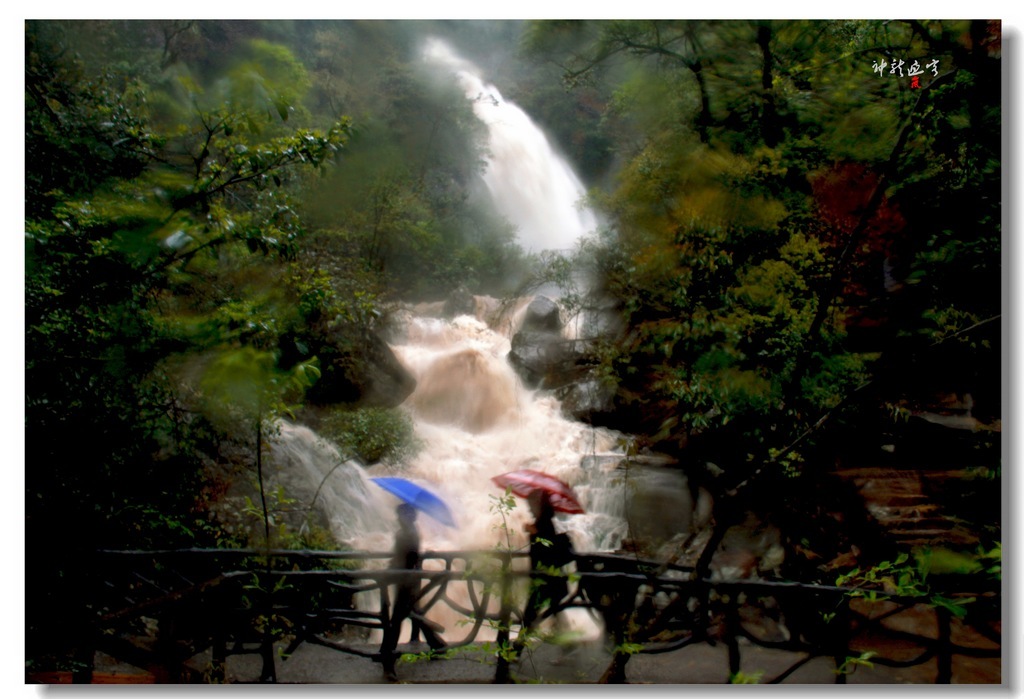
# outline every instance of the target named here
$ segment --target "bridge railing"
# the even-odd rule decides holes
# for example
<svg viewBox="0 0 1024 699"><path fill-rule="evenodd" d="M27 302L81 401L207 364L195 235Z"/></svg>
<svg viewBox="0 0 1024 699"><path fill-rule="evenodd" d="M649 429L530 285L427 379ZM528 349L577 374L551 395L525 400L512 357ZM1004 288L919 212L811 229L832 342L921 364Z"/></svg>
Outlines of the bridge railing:
<svg viewBox="0 0 1024 699"><path fill-rule="evenodd" d="M187 549L162 551L101 551L89 596L96 619L93 641L95 648L152 672L159 682L223 681L226 659L232 654L255 653L262 657L261 681L276 682L278 665L305 642L379 661L381 652L369 642L389 624L392 586L411 574L422 579L417 615L428 624L432 618L459 619L442 634L450 649L488 640L507 648L516 635L532 574L526 554L491 551L426 552L422 571L386 569L389 553L319 551ZM871 633L895 635L920 652L912 658L871 657L872 663L904 668L937 659L936 683L950 682L954 656L1000 657L998 626L980 623L976 631L990 642L980 647L953 643L951 629L954 620L948 607L934 607L935 635L893 631L883 622L920 608L921 599L890 596L872 605L843 588L778 581L748 580L731 582L696 578L692 569L612 555L583 554L570 566L568 595L547 612L584 608L600 622L614 651L605 680L624 681L626 664L633 653L670 653L696 643L723 643L728 649L729 678L740 672L742 647L747 643L801 654L791 667L764 682L782 682L815 657L833 658L838 684L846 680L845 667L862 652L855 639ZM187 677L187 661L207 648L212 652L208 675ZM977 595L979 619L999 618L998 598ZM508 680L510 656L500 652L495 660L495 681ZM274 647L285 646L280 658Z"/></svg>

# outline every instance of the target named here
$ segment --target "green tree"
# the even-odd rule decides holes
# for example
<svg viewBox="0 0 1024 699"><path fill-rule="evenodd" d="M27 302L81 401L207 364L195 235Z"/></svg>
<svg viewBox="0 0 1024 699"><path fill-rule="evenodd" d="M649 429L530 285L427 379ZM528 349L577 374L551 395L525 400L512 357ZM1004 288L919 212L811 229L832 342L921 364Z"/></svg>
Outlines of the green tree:
<svg viewBox="0 0 1024 699"><path fill-rule="evenodd" d="M859 425L884 403L911 400L936 390L971 390L988 397L986 410L997 410L998 372L981 370L999 366L994 319L999 316L998 137L999 26L984 22L710 22L647 21L533 24L529 36L535 50L561 64L568 85L610 83L613 94L604 117L618 128L616 142L623 165L613 192L595 197L611 224L611 232L594 242L605 293L618 301L626 330L604 357L604 375L616 381L620 406L659 447L676 451L697 475L708 461L725 470L720 493L762 478L803 474L807 459L828 465L827 453L854 447L828 440L822 426L841 423L844 409ZM908 77L875 72L871 66L895 57L938 63L912 86ZM938 382L920 369L951 363L969 368ZM559 41L569 33L568 49L558 56Z"/></svg>
<svg viewBox="0 0 1024 699"><path fill-rule="evenodd" d="M202 397L207 411L224 416L233 416L251 427L255 436L254 461L256 468L264 529L264 546L269 549L271 545L271 519L267 504L263 462L266 438L274 429L276 419L283 414L294 415L294 408L289 404L301 400L304 390L314 383L319 376L316 360L298 363L286 371L279 370L276 354L249 347L221 351L208 363L201 380Z"/></svg>
<svg viewBox="0 0 1024 699"><path fill-rule="evenodd" d="M199 105L198 96L175 122L166 111L151 119L148 97L163 105L174 98L130 73L116 78L89 74L55 24L28 22L27 29L26 148L36 158L28 162L26 244L26 496L28 567L32 581L27 602L30 657L40 657L48 648L84 638L77 625L88 622L80 587L89 583L89 553L101 547L192 544L206 526L198 498L202 458L216 449L216 426L180 393L180 370L205 351L257 351L264 358L282 329L301 322L288 298L291 289L266 283L292 254L300 226L287 192L299 169L326 167L348 138L348 122L339 122L324 130L281 131L282 114L255 102L249 107ZM273 61L288 63L281 50L272 50ZM53 556L54 546L68 554Z"/></svg>

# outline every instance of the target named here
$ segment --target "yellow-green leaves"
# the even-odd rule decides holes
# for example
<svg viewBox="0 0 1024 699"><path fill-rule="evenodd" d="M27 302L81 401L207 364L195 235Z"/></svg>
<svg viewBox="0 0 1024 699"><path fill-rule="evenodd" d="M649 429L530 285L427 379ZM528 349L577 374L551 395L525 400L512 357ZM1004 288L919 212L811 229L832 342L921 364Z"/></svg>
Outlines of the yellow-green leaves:
<svg viewBox="0 0 1024 699"><path fill-rule="evenodd" d="M218 351L208 363L203 373L200 385L205 406L214 414L231 415L253 421L262 421L276 414L290 412L289 401L301 396L301 391L314 383L320 376L317 359L313 358L298 364L288 370L282 370L276 366L277 359L274 353L249 347Z"/></svg>

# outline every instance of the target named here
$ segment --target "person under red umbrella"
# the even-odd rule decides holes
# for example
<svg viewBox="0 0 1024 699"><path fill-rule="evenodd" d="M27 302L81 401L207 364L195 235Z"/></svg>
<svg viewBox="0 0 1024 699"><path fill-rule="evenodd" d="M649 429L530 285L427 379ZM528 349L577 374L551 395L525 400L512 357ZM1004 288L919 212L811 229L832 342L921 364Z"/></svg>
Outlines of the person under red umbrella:
<svg viewBox="0 0 1024 699"><path fill-rule="evenodd" d="M495 484L527 500L534 518L534 522L526 526L529 537L531 568L530 594L523 612L521 631L512 647L518 652L522 650L527 638L540 618L557 614L563 607L569 594L567 580L562 567L573 561L574 553L568 534L556 532L553 521L555 512L582 514L584 509L570 486L552 475L532 469L520 469L495 476L491 479Z"/></svg>
<svg viewBox="0 0 1024 699"><path fill-rule="evenodd" d="M512 647L517 653L521 651L538 621L543 617L556 615L561 609L569 593L567 579L562 568L573 560L574 552L568 535L556 531L553 520L555 512L551 495L543 490L537 488L526 497L535 520L526 526L529 537L529 550L532 574L530 582L530 593L523 612L521 631Z"/></svg>

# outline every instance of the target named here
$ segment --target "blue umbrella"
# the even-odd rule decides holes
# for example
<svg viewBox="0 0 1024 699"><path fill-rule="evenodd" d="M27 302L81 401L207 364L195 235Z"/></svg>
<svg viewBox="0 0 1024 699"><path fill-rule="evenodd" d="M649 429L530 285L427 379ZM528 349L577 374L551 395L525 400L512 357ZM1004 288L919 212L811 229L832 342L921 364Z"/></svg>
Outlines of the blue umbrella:
<svg viewBox="0 0 1024 699"><path fill-rule="evenodd" d="M404 478L390 477L379 477L370 479L376 484L419 510L450 527L455 527L455 522L451 512L446 504L439 497L428 490Z"/></svg>

